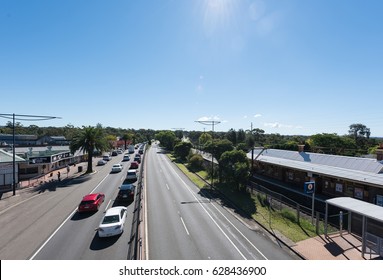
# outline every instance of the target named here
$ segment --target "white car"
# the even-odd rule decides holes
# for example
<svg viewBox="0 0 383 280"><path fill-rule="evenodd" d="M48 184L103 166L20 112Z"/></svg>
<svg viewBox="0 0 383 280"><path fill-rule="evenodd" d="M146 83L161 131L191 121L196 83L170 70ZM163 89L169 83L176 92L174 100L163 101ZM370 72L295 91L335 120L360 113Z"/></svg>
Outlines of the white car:
<svg viewBox="0 0 383 280"><path fill-rule="evenodd" d="M138 177L137 176L137 169L129 169L127 173L126 179L131 181L133 182L137 181Z"/></svg>
<svg viewBox="0 0 383 280"><path fill-rule="evenodd" d="M111 172L113 173L117 172L121 172L123 168L123 165L119 163L117 164L113 164Z"/></svg>
<svg viewBox="0 0 383 280"><path fill-rule="evenodd" d="M126 220L127 212L127 208L122 206L118 206L120 207L113 207L108 209L105 214L98 228L98 235L101 239L101 237L106 237L118 235L123 233L124 229L124 225Z"/></svg>

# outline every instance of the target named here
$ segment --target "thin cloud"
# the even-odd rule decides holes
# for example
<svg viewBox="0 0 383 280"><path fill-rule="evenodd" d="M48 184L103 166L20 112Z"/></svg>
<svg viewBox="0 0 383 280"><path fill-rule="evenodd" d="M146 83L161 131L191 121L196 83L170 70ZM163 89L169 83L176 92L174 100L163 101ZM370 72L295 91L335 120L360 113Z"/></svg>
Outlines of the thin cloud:
<svg viewBox="0 0 383 280"><path fill-rule="evenodd" d="M255 113L254 118L258 118L262 116L261 114L256 114Z"/></svg>

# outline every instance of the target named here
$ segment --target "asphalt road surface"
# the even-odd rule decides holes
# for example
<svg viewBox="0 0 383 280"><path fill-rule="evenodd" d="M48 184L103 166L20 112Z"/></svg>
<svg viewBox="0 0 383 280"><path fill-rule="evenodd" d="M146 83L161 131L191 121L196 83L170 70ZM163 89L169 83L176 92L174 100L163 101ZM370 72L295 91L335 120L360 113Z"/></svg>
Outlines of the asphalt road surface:
<svg viewBox="0 0 383 280"><path fill-rule="evenodd" d="M145 170L146 200L145 205L147 221L147 236L146 249L147 259L156 260L207 260L211 259L234 260L265 260L270 259L281 260L298 259L291 251L274 241L260 228L250 226L221 203L196 187L169 159L157 145L153 144L147 153Z"/></svg>
<svg viewBox="0 0 383 280"><path fill-rule="evenodd" d="M130 234L134 203L121 205L128 207L128 214L124 232L121 236L103 239L99 238L96 230L103 216L106 209L120 204L115 201L118 192L118 188L125 176L129 166L130 162L123 162L124 168L120 173L110 173L112 164L121 161L123 155L118 155L105 165L95 168L96 172L90 175L84 175L63 183L56 188L37 192L16 205L2 210L0 217L0 258L10 260L16 259L71 260L86 259L90 260L97 259L127 259L128 245ZM77 207L83 196L95 192L101 192L105 194L105 200L98 212L94 213L77 213Z"/></svg>

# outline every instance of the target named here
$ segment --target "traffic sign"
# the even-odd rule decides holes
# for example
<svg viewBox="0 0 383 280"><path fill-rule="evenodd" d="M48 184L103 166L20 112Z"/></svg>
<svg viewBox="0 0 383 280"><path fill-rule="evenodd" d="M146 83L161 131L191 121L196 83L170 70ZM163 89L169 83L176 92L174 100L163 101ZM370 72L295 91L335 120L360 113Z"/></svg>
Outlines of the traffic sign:
<svg viewBox="0 0 383 280"><path fill-rule="evenodd" d="M304 190L306 194L311 194L315 192L315 182L305 182L304 185Z"/></svg>

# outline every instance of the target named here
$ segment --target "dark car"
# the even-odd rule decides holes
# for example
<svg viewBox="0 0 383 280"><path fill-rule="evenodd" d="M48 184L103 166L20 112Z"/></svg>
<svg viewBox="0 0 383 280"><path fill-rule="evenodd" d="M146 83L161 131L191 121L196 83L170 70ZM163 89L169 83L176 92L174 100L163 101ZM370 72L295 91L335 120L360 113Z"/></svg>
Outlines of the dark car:
<svg viewBox="0 0 383 280"><path fill-rule="evenodd" d="M128 182L130 181L125 180L119 189L118 196L117 194L117 199L121 201L122 200L134 201L134 196L135 186L132 184Z"/></svg>
<svg viewBox="0 0 383 280"><path fill-rule="evenodd" d="M134 161L138 161L136 162L141 163L141 156L138 154L136 154L134 158Z"/></svg>
<svg viewBox="0 0 383 280"><path fill-rule="evenodd" d="M102 203L104 202L105 196L103 193L92 193L94 194L89 194L84 196L78 207L78 211L80 212L97 211Z"/></svg>

